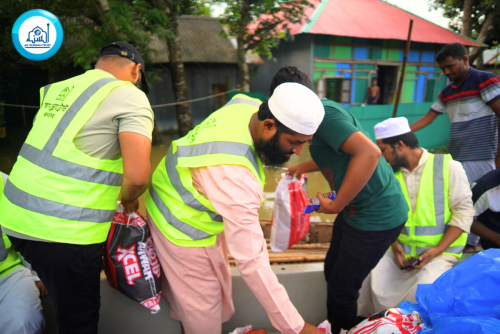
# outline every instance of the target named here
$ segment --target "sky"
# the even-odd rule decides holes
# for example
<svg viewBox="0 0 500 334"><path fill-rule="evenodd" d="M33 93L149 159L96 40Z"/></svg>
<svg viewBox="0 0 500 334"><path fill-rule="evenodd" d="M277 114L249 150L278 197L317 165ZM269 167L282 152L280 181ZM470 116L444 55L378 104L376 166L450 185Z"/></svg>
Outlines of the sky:
<svg viewBox="0 0 500 334"><path fill-rule="evenodd" d="M390 3L410 12L425 19L443 27L448 28L448 24L449 20L443 17L442 10L435 10L429 11L430 7L427 0L387 0L386 2Z"/></svg>

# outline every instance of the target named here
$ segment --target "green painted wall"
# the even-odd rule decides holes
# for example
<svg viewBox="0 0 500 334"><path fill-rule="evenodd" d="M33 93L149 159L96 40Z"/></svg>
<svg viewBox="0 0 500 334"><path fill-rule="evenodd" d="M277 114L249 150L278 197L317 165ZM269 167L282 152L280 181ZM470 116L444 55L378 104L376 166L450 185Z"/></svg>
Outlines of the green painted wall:
<svg viewBox="0 0 500 334"><path fill-rule="evenodd" d="M364 79L356 79L355 92L354 99L353 103L364 103L367 95L368 84L368 80Z"/></svg>
<svg viewBox="0 0 500 334"><path fill-rule="evenodd" d="M387 60L387 49L372 49L372 54L371 59L376 60Z"/></svg>
<svg viewBox="0 0 500 334"><path fill-rule="evenodd" d="M415 133L419 141L419 145L427 149L432 149L447 146L450 133L450 123L447 115L440 115L428 126L423 129L416 132ZM348 107L348 110L358 119L369 134L371 139L375 141L373 128L376 124L385 120L391 117L394 107L393 103L388 105L377 105L355 106ZM429 103L409 103L399 104L398 109L397 116L403 116L407 118L410 124L428 112L433 102Z"/></svg>
<svg viewBox="0 0 500 334"><path fill-rule="evenodd" d="M400 50L391 50L393 49L389 50L389 57L388 55L389 60L392 60L399 61L400 57Z"/></svg>
<svg viewBox="0 0 500 334"><path fill-rule="evenodd" d="M401 102L413 102L414 100L414 96L416 81L414 80L404 80L402 92L401 97Z"/></svg>
<svg viewBox="0 0 500 334"><path fill-rule="evenodd" d="M373 64L355 64L354 67L356 69L361 69L368 70L375 69L375 65Z"/></svg>
<svg viewBox="0 0 500 334"><path fill-rule="evenodd" d="M315 65L316 68L334 68L336 67L335 65L337 64L333 63L322 63L316 62Z"/></svg>
<svg viewBox="0 0 500 334"><path fill-rule="evenodd" d="M346 46L335 46L334 56L335 58L346 59L350 59L352 56L352 47Z"/></svg>
<svg viewBox="0 0 500 334"><path fill-rule="evenodd" d="M333 46L330 45L314 44L314 57L332 58L333 54L332 49L333 51Z"/></svg>

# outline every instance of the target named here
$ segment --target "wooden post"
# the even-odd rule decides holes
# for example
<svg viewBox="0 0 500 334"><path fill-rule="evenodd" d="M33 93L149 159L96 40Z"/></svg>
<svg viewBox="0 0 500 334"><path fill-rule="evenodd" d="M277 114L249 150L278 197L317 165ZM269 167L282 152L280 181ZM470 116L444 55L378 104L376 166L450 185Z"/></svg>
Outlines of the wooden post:
<svg viewBox="0 0 500 334"><path fill-rule="evenodd" d="M396 117L399 102L403 85L405 72L406 64L410 47L411 40L411 36L413 24L413 19L410 19L410 22L408 34L404 56L402 68L399 82L397 91L396 93L395 104L393 112L392 117Z"/></svg>

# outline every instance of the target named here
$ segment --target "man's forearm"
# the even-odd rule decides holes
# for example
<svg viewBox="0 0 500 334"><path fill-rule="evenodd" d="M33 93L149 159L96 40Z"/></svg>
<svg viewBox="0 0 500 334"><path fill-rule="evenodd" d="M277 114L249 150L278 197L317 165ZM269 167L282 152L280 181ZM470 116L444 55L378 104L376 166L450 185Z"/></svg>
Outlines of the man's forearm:
<svg viewBox="0 0 500 334"><path fill-rule="evenodd" d="M477 235L482 238L486 239L500 247L500 234L495 232L488 228L478 221L474 220L471 228L471 232Z"/></svg>
<svg viewBox="0 0 500 334"><path fill-rule="evenodd" d="M143 194L146 190L148 186L148 182L139 184L133 182L126 177L124 177L122 185L122 202L129 202L133 201Z"/></svg>
<svg viewBox="0 0 500 334"><path fill-rule="evenodd" d="M450 245L458 239L464 231L461 229L455 226L449 226L445 232L442 238L436 247L438 248L441 253L446 251Z"/></svg>
<svg viewBox="0 0 500 334"><path fill-rule="evenodd" d="M410 125L410 128L412 132L418 131L419 130L425 127L431 123L432 123L434 119L439 115L431 111L428 112L428 113L421 117Z"/></svg>

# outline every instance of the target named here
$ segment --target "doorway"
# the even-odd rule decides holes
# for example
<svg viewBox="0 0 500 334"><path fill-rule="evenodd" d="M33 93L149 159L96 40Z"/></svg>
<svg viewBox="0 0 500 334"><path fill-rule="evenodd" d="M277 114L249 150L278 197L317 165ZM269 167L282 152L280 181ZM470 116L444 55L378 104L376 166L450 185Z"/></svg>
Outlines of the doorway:
<svg viewBox="0 0 500 334"><path fill-rule="evenodd" d="M398 66L392 66L378 65L378 74L377 76L380 89L380 97L379 104L387 104L394 103L397 86Z"/></svg>

